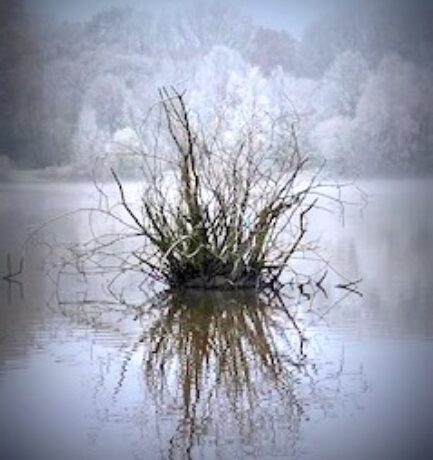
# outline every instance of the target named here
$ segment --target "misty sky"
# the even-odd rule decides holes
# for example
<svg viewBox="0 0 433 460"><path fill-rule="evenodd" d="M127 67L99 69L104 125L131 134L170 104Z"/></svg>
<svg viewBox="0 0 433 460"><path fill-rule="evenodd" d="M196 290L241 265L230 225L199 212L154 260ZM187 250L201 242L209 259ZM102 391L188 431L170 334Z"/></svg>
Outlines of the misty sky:
<svg viewBox="0 0 433 460"><path fill-rule="evenodd" d="M367 3L376 4L387 2L397 5L402 3L414 8L421 6L425 8L433 9L433 0L427 0L301 0L232 0L230 4L235 4L239 9L254 19L256 23L276 29L286 29L294 36L300 38L306 25L316 18L322 16L328 11L342 6L346 7L356 3L363 8ZM115 6L131 6L135 8L145 7L143 8L155 9L181 3L189 0L60 0L25 0L32 12L57 18L61 20L67 20L76 21L90 18L94 13L108 7Z"/></svg>
<svg viewBox="0 0 433 460"><path fill-rule="evenodd" d="M305 0L301 2L297 0L237 0L233 2L244 12L253 18L258 23L276 28L287 29L297 36L301 34L304 26L317 16L322 14L341 0ZM53 16L60 19L75 20L86 19L99 10L112 6L132 6L138 8L143 7L153 9L179 3L183 0L61 0L26 0L33 11Z"/></svg>

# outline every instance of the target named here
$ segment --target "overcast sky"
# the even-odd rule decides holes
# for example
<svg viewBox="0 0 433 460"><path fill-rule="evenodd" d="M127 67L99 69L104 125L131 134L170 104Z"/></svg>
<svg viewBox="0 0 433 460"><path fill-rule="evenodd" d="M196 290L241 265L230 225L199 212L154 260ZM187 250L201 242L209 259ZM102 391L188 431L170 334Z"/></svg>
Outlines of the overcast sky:
<svg viewBox="0 0 433 460"><path fill-rule="evenodd" d="M316 16L321 14L340 0L232 0L230 4L236 4L239 8L250 16L258 23L280 29L287 29L295 35L300 35L305 25ZM75 20L80 20L88 18L97 11L110 6L127 6L142 7L153 9L180 3L188 0L27 0L29 7L35 12L51 15L60 19Z"/></svg>
<svg viewBox="0 0 433 460"><path fill-rule="evenodd" d="M256 23L278 29L285 29L289 31L295 36L300 38L306 25L317 17L322 15L328 11L342 6L349 7L354 3L358 3L363 8L369 3L375 5L385 2L391 3L392 7L400 3L404 3L412 9L420 6L433 8L433 0L224 0L232 4L237 5L239 9L254 19ZM143 7L152 10L176 4L185 3L189 0L24 0L33 13L52 16L57 18L75 21L89 18L96 12L111 6L131 6L137 8Z"/></svg>

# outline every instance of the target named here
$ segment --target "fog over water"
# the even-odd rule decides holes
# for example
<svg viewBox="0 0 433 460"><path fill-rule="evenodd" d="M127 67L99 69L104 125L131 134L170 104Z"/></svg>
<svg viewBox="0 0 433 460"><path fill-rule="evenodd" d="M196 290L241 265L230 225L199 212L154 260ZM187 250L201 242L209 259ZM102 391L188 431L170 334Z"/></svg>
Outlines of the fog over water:
<svg viewBox="0 0 433 460"><path fill-rule="evenodd" d="M313 228L320 234L323 251L348 277L361 278L362 297L335 288L332 276L326 283L327 295L319 295L313 303L293 297L286 305L307 338L303 368L294 365L299 358L299 335L276 305L259 304L249 295L224 293L203 296L189 295L162 300L151 309L112 304L111 297L95 297L103 280L97 277L88 286L63 284L56 296L53 282L36 269L41 266L47 250L40 246L29 249L22 285L1 283L0 366L1 435L0 452L4 458L36 459L195 458L231 458L370 459L429 459L433 451L430 428L433 421L431 383L433 376L433 324L431 266L433 254L432 181L403 181L379 181L361 184L375 197L361 215L358 208L348 212L344 228L336 215L317 217ZM26 230L55 215L92 203L94 186L37 184L29 185L2 186L1 220L8 223L1 231L1 249L3 254L16 248ZM73 241L84 237L87 219L79 215L46 230L50 239ZM127 283L131 304L144 299L132 278ZM19 215L11 213L8 203L13 203Z"/></svg>

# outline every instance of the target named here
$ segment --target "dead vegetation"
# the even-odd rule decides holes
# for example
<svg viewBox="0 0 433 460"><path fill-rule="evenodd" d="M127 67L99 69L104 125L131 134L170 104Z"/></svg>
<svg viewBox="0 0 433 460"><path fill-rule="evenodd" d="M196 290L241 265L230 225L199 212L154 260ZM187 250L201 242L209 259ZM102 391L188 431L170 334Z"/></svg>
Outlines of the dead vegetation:
<svg viewBox="0 0 433 460"><path fill-rule="evenodd" d="M318 172L312 172L309 159L300 152L293 121L288 115L275 120L266 114L255 114L242 125L234 141L226 141L216 132L206 132L196 116L188 110L184 95L173 89L161 89L159 107L163 116L160 134L165 129L172 146L170 154L165 156L161 150L141 151L144 188L140 208L135 210L129 203L121 180L115 170L111 170L119 192L121 206L126 213L128 224L145 242L145 249L135 255L149 276L162 280L172 288L181 287L219 289L274 287L293 255L302 249L307 229L307 216L317 204L319 194Z"/></svg>
<svg viewBox="0 0 433 460"><path fill-rule="evenodd" d="M309 215L315 210L324 210L333 202L343 212L345 203L341 196L342 185L324 183L321 176L323 168L301 152L296 134L296 120L291 112L282 110L277 118L256 110L239 120L229 136L224 126L224 112L216 113L213 123L203 123L198 115L187 107L185 94L172 89L160 89L160 101L152 107L137 130L137 141L132 149L125 149L125 156L133 156L140 174L141 193L131 193L131 184L114 169L109 168L113 181L109 187L95 177L98 206L76 210L88 214L87 238L81 237L74 243L46 243L51 253L57 253L57 263L50 266L51 273L56 273L55 285L59 284L60 277L74 272L87 280L89 276L112 275L108 284L109 291L117 279L128 273L138 273L144 283L155 282L170 289L186 288L228 290L235 289L280 290L282 274L293 273L291 283L300 283L299 274L294 267L294 259L312 260L321 267L314 279L322 281L332 267L318 252L307 235ZM102 156L102 165L108 166Z"/></svg>

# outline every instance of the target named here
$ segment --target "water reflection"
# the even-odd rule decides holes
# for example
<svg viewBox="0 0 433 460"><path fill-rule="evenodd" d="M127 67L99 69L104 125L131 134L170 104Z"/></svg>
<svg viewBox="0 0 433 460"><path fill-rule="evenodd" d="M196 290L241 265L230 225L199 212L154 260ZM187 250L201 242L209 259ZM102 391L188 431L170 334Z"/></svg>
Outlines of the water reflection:
<svg viewBox="0 0 433 460"><path fill-rule="evenodd" d="M240 455L263 458L290 453L296 458L302 426L312 418L324 418L348 398L354 399L366 389L362 374L350 374L350 388L344 388L345 371L342 355L322 357L315 349L313 337L308 338L303 313L306 307L310 308L315 297L324 298L323 292L319 290L306 299L299 287L293 287L285 299L273 294L258 294L254 291L220 292L194 290L159 294L153 301L140 305L124 305L120 303L70 302L64 301L57 307L74 323L91 327L101 335L116 331L125 337L118 349L119 370L112 372L115 381L110 391L113 406L128 395L131 374L141 375L143 396L147 408L154 407L156 415L153 422L160 437L161 458L234 458ZM131 421L134 426L143 428L143 416ZM110 416L107 412L101 423L108 423ZM109 377L101 375L97 381L108 381Z"/></svg>
<svg viewBox="0 0 433 460"><path fill-rule="evenodd" d="M260 429L266 415L258 403L266 393L275 393L286 410L285 421L293 431L299 423L303 408L294 388L295 381L305 366L304 342L305 338L287 308L281 303L267 301L251 292L234 294L190 292L167 296L160 317L151 327L148 334L149 348L145 354L144 365L146 379L163 406L170 397L181 404L182 416L172 440L172 453L179 444L189 459L193 445L198 444L202 433L214 432L215 436L219 428L214 424L236 422L242 436L250 442ZM224 418L214 412L218 409L224 409ZM176 394L172 395L174 385Z"/></svg>
<svg viewBox="0 0 433 460"><path fill-rule="evenodd" d="M338 361L328 365L326 383L322 384L317 377L318 361L308 355L308 342L291 306L278 297L259 295L252 291L230 292L217 292L186 291L162 295L150 306L143 307L140 316L150 318L139 337L124 356L115 391L116 395L121 392L134 354L143 353L142 364L143 378L161 417L170 417L177 420L166 442L168 458L193 458L194 449L207 444L223 451L226 458L228 448L246 455L258 454L264 456L295 452L301 424L311 416L306 409L316 408L325 411L334 404L341 383L342 363Z"/></svg>
<svg viewBox="0 0 433 460"><path fill-rule="evenodd" d="M142 301L144 293L122 286L124 297L120 302L99 298L105 280L97 277L88 280L90 287L66 278L67 291L45 303L51 294L49 281L34 278L29 262L38 267L45 254L41 253L25 261L23 300L18 286L0 283L0 458L59 460L79 459L94 460L190 458L198 459L227 458L300 458L306 460L399 458L400 452L409 452L413 458L430 459L433 401L431 397L433 321L431 267L433 253L432 182L409 193L409 186L372 200L364 216L348 215L344 228L331 215L312 226L322 236L321 243L337 267L352 279L364 278L360 286L364 297L353 295L339 300L346 292L336 288L330 272L323 284L328 293L310 297L311 285L303 286L304 295L294 292L283 302L246 293L190 293L163 295L151 303L130 305L129 299ZM43 189L37 194L24 189L19 222L12 229L7 205L22 196L15 190L4 198L0 213L6 225L0 237L4 270L7 251L12 253L14 270L19 259L13 249L19 233L69 206L75 210L82 195L75 184L58 200L61 209L54 211L48 200L42 218L38 204L42 196L53 197L53 188ZM58 232L66 239L79 239L85 223L78 221L76 226L67 225ZM66 444L68 455L56 456L51 452L64 452Z"/></svg>

